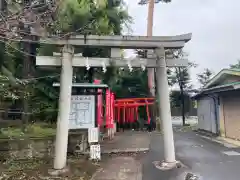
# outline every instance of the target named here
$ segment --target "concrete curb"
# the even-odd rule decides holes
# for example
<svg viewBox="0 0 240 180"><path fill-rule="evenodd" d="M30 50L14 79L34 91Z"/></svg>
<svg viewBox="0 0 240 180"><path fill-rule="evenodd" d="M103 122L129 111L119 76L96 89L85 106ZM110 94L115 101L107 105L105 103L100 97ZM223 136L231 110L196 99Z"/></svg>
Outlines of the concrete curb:
<svg viewBox="0 0 240 180"><path fill-rule="evenodd" d="M149 148L128 148L124 149L115 149L103 151L102 154L106 154L117 153L133 153L144 152L149 151Z"/></svg>
<svg viewBox="0 0 240 180"><path fill-rule="evenodd" d="M233 139L231 142L227 140L224 138L224 139L220 137L213 137L205 136L201 134L196 134L199 136L205 139L207 139L211 141L215 142L224 146L228 148L239 148L239 145L238 145L232 142L234 141Z"/></svg>
<svg viewBox="0 0 240 180"><path fill-rule="evenodd" d="M221 137L216 138L219 139L221 141L225 141L226 142L234 145L240 147L240 141L227 138Z"/></svg>
<svg viewBox="0 0 240 180"><path fill-rule="evenodd" d="M127 148L125 149L115 149L102 151L101 154L109 154L124 153L135 153L144 152L148 152L149 150L149 148ZM88 155L89 155L90 152L88 151L86 152L78 152L79 154Z"/></svg>

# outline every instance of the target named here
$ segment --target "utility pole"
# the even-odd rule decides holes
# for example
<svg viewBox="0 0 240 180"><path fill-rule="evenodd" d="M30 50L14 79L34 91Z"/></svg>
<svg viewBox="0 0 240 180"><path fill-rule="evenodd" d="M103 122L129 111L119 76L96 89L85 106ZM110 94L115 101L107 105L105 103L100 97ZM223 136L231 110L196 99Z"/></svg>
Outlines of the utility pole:
<svg viewBox="0 0 240 180"><path fill-rule="evenodd" d="M153 23L154 9L155 3L159 3L161 1L159 0L142 0L137 4L142 5L144 5L148 3L148 9L147 26L147 36L152 36L153 32ZM155 72L154 68L148 68L148 81L149 91L151 95L151 96L155 97L155 75L154 71Z"/></svg>
<svg viewBox="0 0 240 180"><path fill-rule="evenodd" d="M154 9L155 3L158 3L162 0L141 0L139 3L140 5L144 5L148 3L148 8L147 25L147 36L152 36L153 32L153 27L154 13ZM155 92L155 69L153 68L148 68L147 71L148 80L149 94L150 96L155 97L156 93ZM158 109L156 107L156 105L153 105L155 106L150 108L151 118L151 124L152 124L154 120L155 124L159 124L156 120L155 116L160 113L153 113L158 111ZM158 130L160 131L160 126L158 126Z"/></svg>

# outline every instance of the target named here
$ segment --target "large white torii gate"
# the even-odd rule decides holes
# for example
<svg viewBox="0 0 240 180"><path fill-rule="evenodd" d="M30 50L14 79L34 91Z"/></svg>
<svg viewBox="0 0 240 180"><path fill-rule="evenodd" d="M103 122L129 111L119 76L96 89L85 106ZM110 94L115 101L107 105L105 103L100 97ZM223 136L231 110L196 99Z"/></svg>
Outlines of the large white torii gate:
<svg viewBox="0 0 240 180"><path fill-rule="evenodd" d="M165 51L169 49L178 49L183 48L185 44L191 39L191 34L182 34L184 35L172 36L155 36L151 37L143 36L99 36L95 35L83 36L84 35L70 37L67 39L59 39L49 38L40 40L41 43L58 45L63 46L62 55L56 54L52 57L39 56L36 60L36 65L43 66L62 66L61 74L60 87L59 110L57 124L57 129L55 150L54 169L59 170L63 169L66 165L68 136L68 126L70 110L71 96L72 86L73 66L80 67L86 66L86 64L92 67L110 66L111 64L122 67L125 66L140 67L145 66L146 68L151 67L155 67L157 70L157 82L159 98L159 104L160 118L162 122L164 142L165 158L165 162L171 166L176 163L171 116L167 71L166 67L186 66L188 62L185 60L179 60L168 58L166 58ZM74 55L74 46L107 47L112 48L111 58L97 58L93 57L89 58L82 57L78 55ZM126 59L120 58L119 51L120 48L127 49L151 49L155 53L151 53L145 60L144 58Z"/></svg>

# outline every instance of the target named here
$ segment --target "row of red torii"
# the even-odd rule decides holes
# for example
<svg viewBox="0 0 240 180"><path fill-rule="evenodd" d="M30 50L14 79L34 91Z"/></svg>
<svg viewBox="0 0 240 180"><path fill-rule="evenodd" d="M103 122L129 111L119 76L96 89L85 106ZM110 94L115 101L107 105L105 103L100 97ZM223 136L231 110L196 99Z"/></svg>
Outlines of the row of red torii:
<svg viewBox="0 0 240 180"><path fill-rule="evenodd" d="M139 118L138 111L140 106L145 106L146 108L147 119L147 123L150 124L151 117L150 116L149 110L149 106L154 104L154 98L149 98L145 97L141 98L128 98L116 99L115 96L114 92L113 92L109 89L106 90L106 95L105 100L106 98L105 109L105 123L104 120L103 111L104 107L102 94L102 90L98 88L98 94L97 115L97 126L101 128L105 124L107 129L114 128L114 123L116 122L120 125L122 125L136 122ZM99 80L95 79L94 82L95 84L99 84L102 82Z"/></svg>
<svg viewBox="0 0 240 180"><path fill-rule="evenodd" d="M104 124L103 111L103 105L101 100L98 100L97 123L99 128L100 127L105 124L107 129L115 127L113 126L116 121L119 125L123 125L136 122L139 118L139 113L138 115L139 107L144 106L146 107L147 121L148 124L150 124L151 117L150 116L149 110L149 106L154 104L154 98L133 98L115 99L115 94L108 89L106 90L106 94L105 115L106 121ZM102 98L102 95L100 94L98 98Z"/></svg>

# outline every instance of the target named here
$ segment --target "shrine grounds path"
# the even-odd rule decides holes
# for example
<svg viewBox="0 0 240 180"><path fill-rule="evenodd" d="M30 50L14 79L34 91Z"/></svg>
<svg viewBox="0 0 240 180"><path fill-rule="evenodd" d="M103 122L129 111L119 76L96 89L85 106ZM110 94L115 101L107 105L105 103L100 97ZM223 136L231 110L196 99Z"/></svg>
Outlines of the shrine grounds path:
<svg viewBox="0 0 240 180"><path fill-rule="evenodd" d="M104 153L108 154L110 157L93 177L92 180L185 180L187 174L193 175L197 177L197 180L240 180L240 148L229 145L222 145L202 137L195 132L188 130L183 130L179 127L176 127L174 133L176 153L176 158L182 163L182 167L173 169L168 171L163 171L157 168L154 164L154 162L163 160L164 158L162 134L155 132L151 133L145 132L128 131L117 135L113 141L104 142L102 149ZM109 152L115 152L111 154L111 156Z"/></svg>
<svg viewBox="0 0 240 180"><path fill-rule="evenodd" d="M135 131L126 131L124 132L120 132L115 136L113 140L109 140L105 141L101 145L101 149L103 153L103 160L108 155L107 161L99 170L93 177L92 180L142 180L142 168L143 170L142 163L144 158L149 150L151 139L151 134L147 132Z"/></svg>

